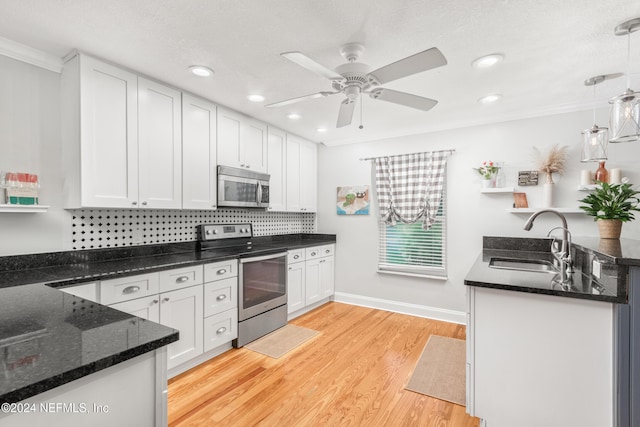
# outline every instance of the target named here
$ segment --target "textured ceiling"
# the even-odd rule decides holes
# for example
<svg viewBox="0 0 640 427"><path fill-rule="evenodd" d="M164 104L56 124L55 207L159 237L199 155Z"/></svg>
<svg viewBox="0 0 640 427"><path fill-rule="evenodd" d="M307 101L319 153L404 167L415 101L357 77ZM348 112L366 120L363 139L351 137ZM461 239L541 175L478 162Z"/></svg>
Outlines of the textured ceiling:
<svg viewBox="0 0 640 427"><path fill-rule="evenodd" d="M589 108L594 105L592 88L584 87L583 81L590 76L627 71L627 38L614 36L613 28L621 22L640 16L640 1L623 0L321 0L183 0L179 1L125 0L0 0L0 36L61 57L75 48L112 61L240 111L317 142L333 145ZM266 104L319 91L332 90L329 82L279 56L281 52L298 50L331 69L344 62L338 49L347 42L361 42L367 47L361 60L375 68L432 47L438 47L449 61L446 66L388 83L385 87L440 100L435 108L427 113L364 97L362 118L364 129L358 129L360 112L357 108L352 126L335 130L340 94L271 110L245 99L250 92L264 95ZM598 84L596 100L599 106L626 88L626 77ZM632 35L632 88L640 89L640 32ZM469 65L476 57L495 52L505 54L505 60L492 69L476 70ZM205 80L191 75L186 68L196 63L214 68L214 76ZM489 93L502 93L503 99L494 105L481 105L476 100ZM303 117L294 123L285 116L294 111ZM325 125L330 131L319 135L314 129ZM607 117L597 120L603 126Z"/></svg>

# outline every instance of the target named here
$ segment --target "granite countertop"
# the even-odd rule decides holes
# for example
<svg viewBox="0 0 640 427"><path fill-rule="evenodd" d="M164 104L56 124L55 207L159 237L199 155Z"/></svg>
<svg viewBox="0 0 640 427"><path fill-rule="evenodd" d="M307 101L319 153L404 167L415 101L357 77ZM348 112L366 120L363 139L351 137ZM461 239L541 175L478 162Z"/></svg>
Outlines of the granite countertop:
<svg viewBox="0 0 640 427"><path fill-rule="evenodd" d="M485 236L483 240L483 252L479 256L465 278L465 285L530 293L534 293L615 303L626 303L628 297L626 287L626 270L617 268L615 264L615 259L590 248L586 251L582 246L574 245L572 252L574 263L574 272L568 287L559 286L555 280L556 274L502 269L489 267L490 258L531 259L540 259L552 262L553 258L550 252L550 239L505 238ZM600 277L593 276L591 269L592 261L595 256L602 265Z"/></svg>
<svg viewBox="0 0 640 427"><path fill-rule="evenodd" d="M300 248L336 243L336 235L310 234L255 237L252 250L234 251L229 250L197 252L195 242L178 243L80 251L73 251L0 257L0 370L4 379L0 384L0 402L17 402L166 345L178 340L178 331L63 292L56 288L94 281L202 264L247 256L259 252Z"/></svg>

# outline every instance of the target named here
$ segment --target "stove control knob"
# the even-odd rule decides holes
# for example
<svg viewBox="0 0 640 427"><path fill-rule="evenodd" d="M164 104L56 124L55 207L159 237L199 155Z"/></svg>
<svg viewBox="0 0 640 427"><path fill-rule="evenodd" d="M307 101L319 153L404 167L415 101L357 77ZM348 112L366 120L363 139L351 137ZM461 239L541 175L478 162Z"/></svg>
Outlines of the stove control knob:
<svg viewBox="0 0 640 427"><path fill-rule="evenodd" d="M214 231L213 229L213 234L218 234L219 232L219 230L215 229Z"/></svg>
<svg viewBox="0 0 640 427"><path fill-rule="evenodd" d="M212 230L208 229L208 231L207 229L205 233L206 235L210 235L212 234Z"/></svg>

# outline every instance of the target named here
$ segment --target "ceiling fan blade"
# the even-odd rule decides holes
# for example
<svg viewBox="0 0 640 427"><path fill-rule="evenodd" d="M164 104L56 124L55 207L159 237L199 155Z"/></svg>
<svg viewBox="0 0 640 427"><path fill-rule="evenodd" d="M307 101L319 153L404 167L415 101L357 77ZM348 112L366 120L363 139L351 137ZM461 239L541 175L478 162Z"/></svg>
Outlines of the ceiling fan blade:
<svg viewBox="0 0 640 427"><path fill-rule="evenodd" d="M336 127L338 128L346 126L351 124L356 102L348 98L341 102L340 108Z"/></svg>
<svg viewBox="0 0 640 427"><path fill-rule="evenodd" d="M369 76L373 78L378 84L383 84L408 76L435 68L442 66L447 64L447 60L439 50L435 47L413 55L382 67L369 73Z"/></svg>
<svg viewBox="0 0 640 427"><path fill-rule="evenodd" d="M294 52L289 52L281 53L281 57L282 56L291 61L321 76L331 80L344 80L344 78L339 74L329 69L313 60L300 52L296 51Z"/></svg>
<svg viewBox="0 0 640 427"><path fill-rule="evenodd" d="M325 91L327 92L320 92L290 99L274 103L266 105L264 106L270 108L275 107L279 107L288 105L299 102L304 100L324 97L339 93L341 92L331 92Z"/></svg>
<svg viewBox="0 0 640 427"><path fill-rule="evenodd" d="M432 109L438 102L438 101L431 99L403 92L383 88L379 88L370 92L370 97L374 99L381 100L409 107L425 111Z"/></svg>

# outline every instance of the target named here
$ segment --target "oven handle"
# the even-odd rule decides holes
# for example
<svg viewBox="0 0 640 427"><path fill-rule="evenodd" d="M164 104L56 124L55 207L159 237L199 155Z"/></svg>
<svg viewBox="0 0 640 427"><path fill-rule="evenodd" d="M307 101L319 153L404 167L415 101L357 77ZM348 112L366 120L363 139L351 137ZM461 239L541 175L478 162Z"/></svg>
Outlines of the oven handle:
<svg viewBox="0 0 640 427"><path fill-rule="evenodd" d="M241 258L239 260L241 264L260 261L277 258L281 257L285 257L286 258L288 254L288 252L281 252L279 253L273 254L255 257Z"/></svg>

